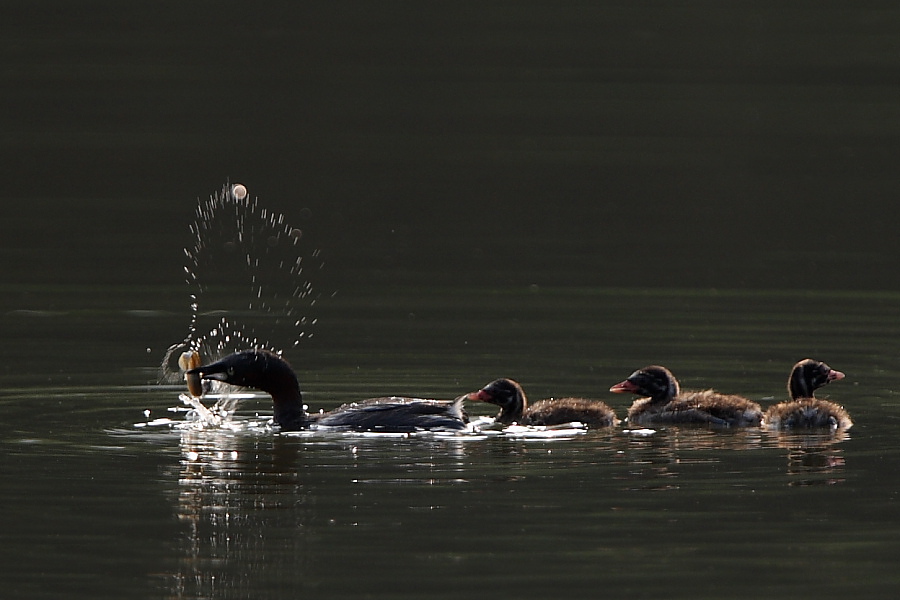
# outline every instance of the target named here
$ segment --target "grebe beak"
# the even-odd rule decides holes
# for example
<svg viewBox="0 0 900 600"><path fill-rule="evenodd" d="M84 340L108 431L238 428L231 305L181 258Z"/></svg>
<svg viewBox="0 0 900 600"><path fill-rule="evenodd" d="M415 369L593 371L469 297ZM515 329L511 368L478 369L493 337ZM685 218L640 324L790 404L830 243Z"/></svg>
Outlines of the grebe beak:
<svg viewBox="0 0 900 600"><path fill-rule="evenodd" d="M627 393L640 394L638 386L629 380L625 380L611 387L609 391L615 393Z"/></svg>
<svg viewBox="0 0 900 600"><path fill-rule="evenodd" d="M488 393L483 389L476 392L472 392L466 396L467 400L472 401L490 402L494 398Z"/></svg>

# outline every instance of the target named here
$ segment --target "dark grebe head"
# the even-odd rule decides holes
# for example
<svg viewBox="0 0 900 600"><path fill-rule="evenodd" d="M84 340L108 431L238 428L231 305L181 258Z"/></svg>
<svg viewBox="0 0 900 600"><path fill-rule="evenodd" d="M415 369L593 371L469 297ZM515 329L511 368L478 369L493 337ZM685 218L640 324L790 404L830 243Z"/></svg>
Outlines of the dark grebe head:
<svg viewBox="0 0 900 600"><path fill-rule="evenodd" d="M810 359L805 359L798 362L793 368L788 381L788 390L792 399L813 398L815 390L834 380L840 380L845 377L844 373L832 369L823 362Z"/></svg>
<svg viewBox="0 0 900 600"><path fill-rule="evenodd" d="M671 372L663 366L651 365L636 371L625 380L611 387L610 391L616 393L630 393L644 397L648 397L655 401L669 401L680 393L679 384Z"/></svg>
<svg viewBox="0 0 900 600"><path fill-rule="evenodd" d="M187 374L199 374L202 379L211 379L221 381L235 386L250 387L270 393L288 388L294 388L299 392L299 384L295 374L288 363L282 358L276 354L267 350L257 349L252 349L235 353L208 365L204 365L188 370Z"/></svg>
<svg viewBox="0 0 900 600"><path fill-rule="evenodd" d="M511 423L520 419L527 407L527 399L520 384L511 379L504 378L493 381L477 392L470 393L467 397L468 400L486 402L499 406L502 410L495 420L502 423Z"/></svg>
<svg viewBox="0 0 900 600"><path fill-rule="evenodd" d="M198 375L202 379L211 379L238 386L255 388L272 395L275 423L286 429L304 427L306 420L299 384L295 373L288 363L275 353L260 349L251 349L232 354L216 362L191 369L186 372L187 376Z"/></svg>

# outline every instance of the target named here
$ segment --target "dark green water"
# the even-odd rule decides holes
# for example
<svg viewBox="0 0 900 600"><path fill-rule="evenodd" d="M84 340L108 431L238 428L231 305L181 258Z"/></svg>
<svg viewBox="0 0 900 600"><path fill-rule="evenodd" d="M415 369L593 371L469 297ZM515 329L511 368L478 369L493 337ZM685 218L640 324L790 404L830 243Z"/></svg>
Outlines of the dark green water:
<svg viewBox="0 0 900 600"><path fill-rule="evenodd" d="M592 597L872 598L896 596L900 501L897 388L900 288L897 261L900 11L891 3L796 2L388 3L86 2L10 2L0 27L0 158L4 167L0 227L0 454L0 596L15 598L286 598ZM134 423L169 416L181 389L156 385L156 368L167 346L183 338L190 314L184 252L196 201L220 189L225 178L246 184L254 197L304 230L304 248L321 248L326 267L316 274L315 335L287 352L313 409L386 393L452 398L502 375L520 379L531 398L576 394L604 399L623 415L631 399L605 391L641 365L665 363L687 387L743 394L766 405L782 398L789 368L800 357L820 358L848 375L825 391L850 411L856 424L845 438L663 428L650 436L595 431L569 440L313 438L136 428ZM271 410L264 398L243 403L243 417Z"/></svg>
<svg viewBox="0 0 900 600"><path fill-rule="evenodd" d="M871 597L889 597L898 583L891 569L900 522L894 515L900 489L893 475L900 464L893 350L898 331L893 294L730 293L586 289L400 290L387 304L380 292L331 302L313 345L290 353L313 409L368 395L395 393L452 397L502 374L520 378L533 398L576 393L605 399L622 414L630 400L604 390L646 362L664 362L680 375L683 385L743 393L765 405L783 397L787 370L796 357L822 356L849 376L827 388L830 397L845 404L857 422L846 437L674 428L643 437L617 431L589 433L570 440L460 439L380 439L340 436L290 437L132 427L150 416L180 418L166 409L178 405L176 388L143 385L155 376L154 353L120 351L148 336L140 330L170 330L181 322L174 315L138 316L113 308L93 315L24 316L31 344L46 349L33 367L24 354L6 357L28 369L29 380L11 376L0 406L4 460L4 582L19 597L159 597L281 597L305 593L320 597L449 597L490 592L504 597L593 596L600 588L615 596L842 597L861 590ZM53 342L78 319L119 324L120 345L75 337L83 356ZM242 415L268 412L271 407L263 399L244 401ZM48 365L80 365L76 373Z"/></svg>

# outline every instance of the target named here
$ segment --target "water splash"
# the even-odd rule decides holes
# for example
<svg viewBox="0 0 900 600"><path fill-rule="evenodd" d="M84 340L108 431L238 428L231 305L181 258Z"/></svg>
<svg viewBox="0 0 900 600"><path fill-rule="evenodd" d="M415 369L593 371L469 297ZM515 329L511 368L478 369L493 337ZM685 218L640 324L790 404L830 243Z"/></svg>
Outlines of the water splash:
<svg viewBox="0 0 900 600"><path fill-rule="evenodd" d="M184 250L184 276L189 292L189 320L187 333L183 340L169 347L161 363L160 382L177 384L185 382L177 361L184 352L198 352L205 363L233 352L249 348L263 348L279 353L313 336L310 330L317 320L309 314L320 296L314 290L311 278L324 265L319 249L310 248L301 229L290 224L284 215L260 206L257 198L252 198L244 185L226 183L221 191L198 203L194 221L190 224L191 242ZM233 412L233 406L217 406L209 410Z"/></svg>

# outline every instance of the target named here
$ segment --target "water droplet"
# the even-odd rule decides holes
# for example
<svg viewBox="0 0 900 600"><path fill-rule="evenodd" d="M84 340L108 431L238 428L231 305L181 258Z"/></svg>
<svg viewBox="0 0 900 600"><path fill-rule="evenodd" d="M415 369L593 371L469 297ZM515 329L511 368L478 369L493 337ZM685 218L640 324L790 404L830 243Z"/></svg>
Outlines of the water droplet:
<svg viewBox="0 0 900 600"><path fill-rule="evenodd" d="M249 347L264 347L275 350L295 346L309 335L299 327L309 325L304 314L316 304L312 281L302 275L301 265L312 259L321 268L320 250L306 247L303 232L288 223L289 217L258 205L258 200L249 200L245 185L234 184L198 203L195 220L188 227L192 243L184 249L185 264L184 271L190 299L189 334L181 345L210 358ZM283 243L285 235L292 243Z"/></svg>

